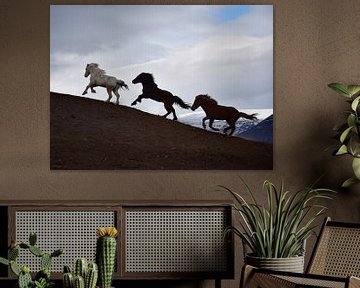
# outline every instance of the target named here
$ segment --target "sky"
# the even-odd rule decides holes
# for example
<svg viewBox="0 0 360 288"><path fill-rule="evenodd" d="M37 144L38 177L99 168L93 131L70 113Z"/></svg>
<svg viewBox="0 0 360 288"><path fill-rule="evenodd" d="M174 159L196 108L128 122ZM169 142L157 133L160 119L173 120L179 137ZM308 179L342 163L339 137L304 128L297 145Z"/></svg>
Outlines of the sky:
<svg viewBox="0 0 360 288"><path fill-rule="evenodd" d="M131 84L132 79L142 72L152 73L159 88L169 91L191 104L197 94L209 94L222 105L235 107L239 110L244 109L273 109L273 5L51 5L50 12L50 91L64 93L80 96L89 82L89 78L84 78L85 68L88 63L96 63L110 75L122 80L129 86L129 90L120 90L120 104L128 106L142 91L142 84ZM166 114L162 104L149 99L145 99L135 108L155 114ZM107 97L106 88L96 87L96 94L91 93L81 96L105 101ZM189 111L175 106L178 115L185 114Z"/></svg>

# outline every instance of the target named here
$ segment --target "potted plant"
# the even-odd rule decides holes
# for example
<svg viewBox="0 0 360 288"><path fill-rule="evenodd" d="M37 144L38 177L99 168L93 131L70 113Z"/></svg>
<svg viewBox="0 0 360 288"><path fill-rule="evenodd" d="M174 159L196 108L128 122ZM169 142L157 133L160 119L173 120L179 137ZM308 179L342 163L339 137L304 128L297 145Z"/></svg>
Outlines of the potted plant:
<svg viewBox="0 0 360 288"><path fill-rule="evenodd" d="M232 226L227 228L225 234L231 232L240 237L244 246L251 252L245 255L245 263L260 268L303 273L304 265L304 248L305 242L314 232L316 225L316 219L324 213L326 207L317 203L320 199L331 199L331 195L334 191L327 189L323 189L305 188L295 193L285 190L283 184L278 189L274 184L267 180L263 183L267 194L267 202L265 206L259 203L256 199L253 192L242 179L245 189L251 200L247 201L243 196L226 187L220 186L231 194L236 201L233 207L240 217L239 227Z"/></svg>
<svg viewBox="0 0 360 288"><path fill-rule="evenodd" d="M45 253L36 245L37 241L37 237L36 233L30 233L29 239L29 243L21 242L18 243L14 242L11 243L8 253L8 258L0 257L0 263L5 265L10 266L11 271L18 277L18 281L17 288L49 288L54 286L54 282L50 280L50 266L54 257L58 257L64 253L64 249L58 249L50 253ZM30 272L30 268L25 265L19 265L16 261L20 253L20 249L27 250L32 254L40 258L40 266L41 270L36 274L33 280Z"/></svg>
<svg viewBox="0 0 360 288"><path fill-rule="evenodd" d="M342 187L348 187L354 184L360 183L360 109L359 105L360 99L360 85L346 85L339 83L332 83L327 86L346 98L351 107L347 113L347 117L346 122L340 124L334 127L334 131L336 131L336 137L339 141L339 144L333 154L338 156L341 155L350 155L352 158L352 165L354 176L350 178L343 182Z"/></svg>

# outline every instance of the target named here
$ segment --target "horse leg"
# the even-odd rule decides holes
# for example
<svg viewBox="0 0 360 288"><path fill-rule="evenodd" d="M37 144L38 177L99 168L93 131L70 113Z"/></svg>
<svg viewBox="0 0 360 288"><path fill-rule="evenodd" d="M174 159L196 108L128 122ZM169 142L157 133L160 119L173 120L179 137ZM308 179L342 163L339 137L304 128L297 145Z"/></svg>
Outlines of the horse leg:
<svg viewBox="0 0 360 288"><path fill-rule="evenodd" d="M89 85L91 84L88 84L85 89L83 93L81 94L83 95L87 94L87 91L89 88L94 89Z"/></svg>
<svg viewBox="0 0 360 288"><path fill-rule="evenodd" d="M230 133L227 135L231 136L234 132L236 127L235 128L235 124L228 124L231 126L226 127L223 132L224 132L225 135L227 131L231 129Z"/></svg>
<svg viewBox="0 0 360 288"><path fill-rule="evenodd" d="M107 87L106 86L107 92L109 96L107 100L106 99L106 103L109 103L112 97L112 88L108 86Z"/></svg>
<svg viewBox="0 0 360 288"><path fill-rule="evenodd" d="M93 87L89 87L91 88L91 92L93 93L97 93L96 92Z"/></svg>
<svg viewBox="0 0 360 288"><path fill-rule="evenodd" d="M206 125L205 121L209 119L207 116L203 118L202 121L203 128L206 129Z"/></svg>
<svg viewBox="0 0 360 288"><path fill-rule="evenodd" d="M140 104L142 99L143 99L143 95L139 95L136 100L131 103L132 106L136 105L138 101Z"/></svg>
<svg viewBox="0 0 360 288"><path fill-rule="evenodd" d="M220 129L213 127L213 125L214 119L210 119L209 123L209 127L213 130L215 131L219 131Z"/></svg>
<svg viewBox="0 0 360 288"><path fill-rule="evenodd" d="M113 90L113 91L117 98L116 105L119 105L119 101L120 95L118 91L119 90L119 86L116 86Z"/></svg>
<svg viewBox="0 0 360 288"><path fill-rule="evenodd" d="M164 115L163 116L163 117L167 117L170 113L173 113L173 120L177 120L177 115L176 117L175 109L171 106L173 105L167 104L164 103L164 106L167 111L168 112Z"/></svg>

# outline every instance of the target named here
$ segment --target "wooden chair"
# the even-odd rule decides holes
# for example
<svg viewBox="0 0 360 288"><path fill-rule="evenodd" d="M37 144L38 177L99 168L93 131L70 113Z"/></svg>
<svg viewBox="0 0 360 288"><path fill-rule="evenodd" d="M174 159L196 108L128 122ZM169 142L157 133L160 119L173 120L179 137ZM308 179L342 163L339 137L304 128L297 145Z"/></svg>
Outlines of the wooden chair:
<svg viewBox="0 0 360 288"><path fill-rule="evenodd" d="M351 223L333 222L330 218L326 218L323 225L305 274L286 272L282 272L260 269L247 265L243 268L240 287L245 288L263 288L286 287L312 287L351 288L360 287L360 248L360 223Z"/></svg>

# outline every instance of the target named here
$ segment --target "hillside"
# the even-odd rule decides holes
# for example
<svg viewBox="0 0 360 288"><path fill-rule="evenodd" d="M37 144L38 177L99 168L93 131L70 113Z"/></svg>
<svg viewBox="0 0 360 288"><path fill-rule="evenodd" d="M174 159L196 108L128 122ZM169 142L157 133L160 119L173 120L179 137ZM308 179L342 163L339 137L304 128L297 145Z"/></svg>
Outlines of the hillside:
<svg viewBox="0 0 360 288"><path fill-rule="evenodd" d="M243 169L256 170L272 169L272 153L273 146L269 144L259 143L213 133L158 116L146 113L130 107L113 105L97 100L50 92L51 99L50 118L51 122L50 139L50 169L92 169L96 170L111 169L173 169L220 170L224 169L239 170Z"/></svg>

